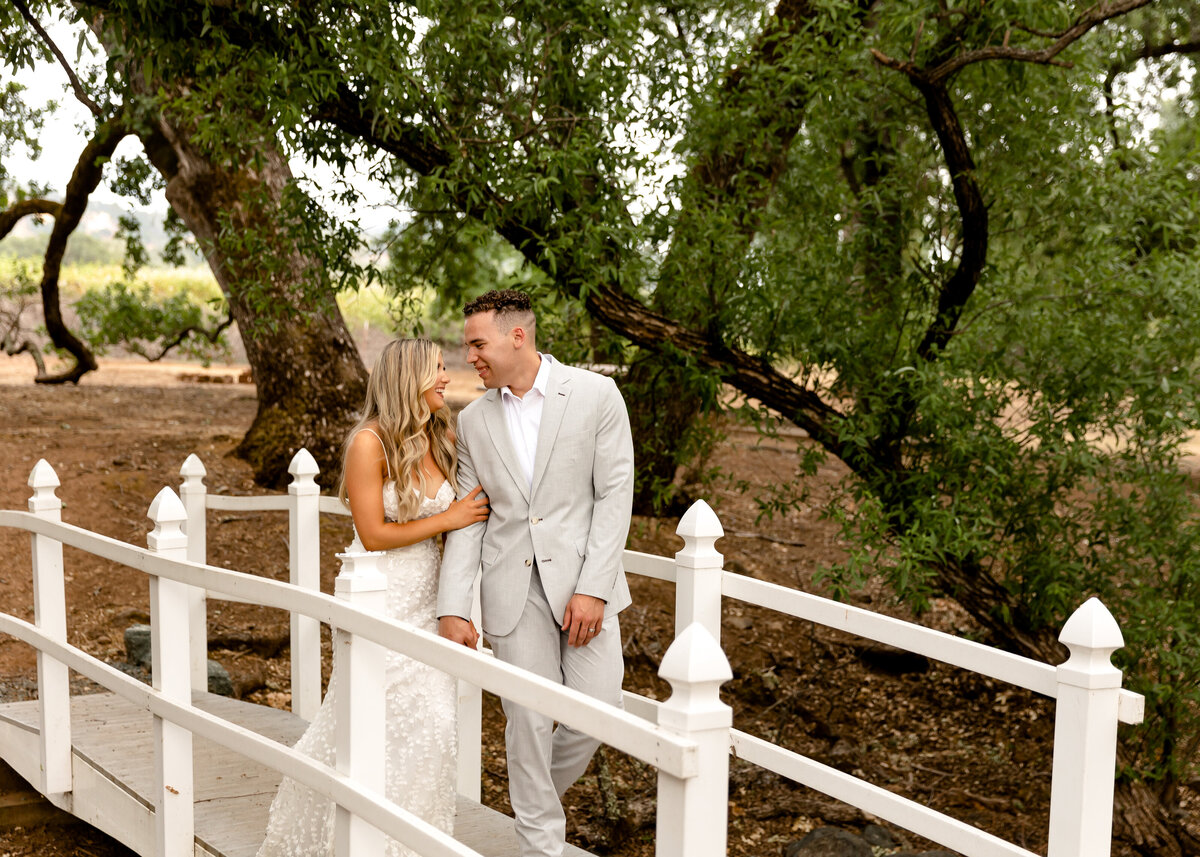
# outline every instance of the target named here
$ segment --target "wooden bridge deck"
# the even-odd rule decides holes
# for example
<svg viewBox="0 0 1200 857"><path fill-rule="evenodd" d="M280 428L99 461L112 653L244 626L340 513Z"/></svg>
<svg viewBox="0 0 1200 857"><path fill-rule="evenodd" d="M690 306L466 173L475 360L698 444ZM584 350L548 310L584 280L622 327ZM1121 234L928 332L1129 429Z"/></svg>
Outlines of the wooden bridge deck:
<svg viewBox="0 0 1200 857"><path fill-rule="evenodd" d="M154 854L153 759L153 719L150 714L110 692L72 697L73 791L58 805L147 857ZM265 833L268 809L281 777L277 772L198 736L194 740L196 856L253 857ZM0 704L0 756L35 787L40 780L37 701ZM307 723L289 712L201 692L194 697L196 707L291 746L298 739ZM518 850L511 818L459 796L454 836L486 857L516 857ZM586 857L587 853L568 845L566 857Z"/></svg>

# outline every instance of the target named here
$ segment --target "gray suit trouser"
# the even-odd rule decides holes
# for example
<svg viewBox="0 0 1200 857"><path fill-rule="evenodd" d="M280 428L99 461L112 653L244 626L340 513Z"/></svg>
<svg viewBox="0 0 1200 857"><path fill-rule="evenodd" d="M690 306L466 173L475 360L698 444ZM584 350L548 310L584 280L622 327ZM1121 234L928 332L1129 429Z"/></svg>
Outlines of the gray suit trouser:
<svg viewBox="0 0 1200 857"><path fill-rule="evenodd" d="M584 772L600 741L561 724L555 729L552 718L502 699L507 722L505 731L510 795L522 857L561 857L565 842L565 815L559 798ZM623 676L622 646L617 615L605 616L601 632L585 647L569 647L568 634L562 631L550 608L535 566L524 611L515 629L506 636L486 635L494 654L501 660L620 707Z"/></svg>

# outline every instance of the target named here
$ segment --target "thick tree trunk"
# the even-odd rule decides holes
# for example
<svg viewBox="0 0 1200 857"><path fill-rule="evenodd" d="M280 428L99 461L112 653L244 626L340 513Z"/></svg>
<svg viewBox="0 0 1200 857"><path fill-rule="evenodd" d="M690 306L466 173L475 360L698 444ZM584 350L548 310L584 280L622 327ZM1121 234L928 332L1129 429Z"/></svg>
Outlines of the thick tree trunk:
<svg viewBox="0 0 1200 857"><path fill-rule="evenodd" d="M637 466L633 509L635 514L673 516L682 515L691 500L674 485L678 469L687 464L691 445L685 439L693 431L702 403L693 386L683 383L683 371L662 356L643 351L631 367L622 387L629 409Z"/></svg>
<svg viewBox="0 0 1200 857"><path fill-rule="evenodd" d="M299 448L307 448L321 466L321 483L331 485L340 469L342 440L365 396L366 372L331 291L307 286L318 277L320 262L298 251L283 220L283 193L292 178L287 162L274 146L260 147L258 165L216 163L190 144L182 130L163 120L142 138L151 160L167 181L166 196L175 211L200 242L237 323L258 392L258 414L236 452L250 463L260 484L278 487L287 482L289 460ZM240 241L251 234L255 241Z"/></svg>
<svg viewBox="0 0 1200 857"><path fill-rule="evenodd" d="M1187 829L1182 818L1174 816L1169 807L1178 806L1178 802L1164 800L1144 782L1119 782L1114 797L1114 833L1119 839L1129 843L1139 855L1146 857L1198 857L1200 853L1200 841L1195 832Z"/></svg>

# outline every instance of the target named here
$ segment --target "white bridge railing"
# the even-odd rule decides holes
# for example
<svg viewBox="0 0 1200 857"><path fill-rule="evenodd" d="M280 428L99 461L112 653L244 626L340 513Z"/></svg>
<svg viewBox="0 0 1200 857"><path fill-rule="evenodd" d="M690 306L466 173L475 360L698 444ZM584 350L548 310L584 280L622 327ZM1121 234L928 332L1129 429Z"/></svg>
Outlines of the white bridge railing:
<svg viewBox="0 0 1200 857"><path fill-rule="evenodd" d="M387 647L459 677L459 792L479 799L480 687L543 712L659 768L656 854L666 857L724 855L729 753L871 813L970 857L1033 857L1033 853L903 797L733 728L730 708L719 700L719 686L733 676L719 643L722 599L731 598L913 652L1040 693L1057 700L1048 857L1105 857L1110 853L1117 722L1140 723L1144 699L1120 688L1121 675L1109 658L1124 642L1115 621L1099 601L1090 598L1067 622L1060 636L1071 657L1057 668L909 623L723 570L714 542L724 534L716 514L701 500L682 518L677 531L686 544L673 558L625 551L625 570L676 585L676 636L658 672L672 686L672 697L662 703L626 692L626 713L382 615L383 580L371 552L343 554L336 598L319 593L319 514L349 514L336 499L319 495L316 461L303 449L292 460L288 495L241 497L207 494L202 462L192 454L183 465L182 502L166 487L151 505L148 551L59 522L58 478L43 460L32 471L30 512L0 511L0 524L32 532L35 587L35 625L0 613L0 629L37 647L44 793L51 796L71 789L68 666L155 713L160 788L156 804L160 854L191 853L191 734L203 735L327 794L338 804L338 854L377 853L381 831L426 855L472 855L473 851L384 799L378 747L383 739L383 691L372 681ZM292 612L292 702L295 712L310 720L320 703L320 622L333 625L340 686L336 771L191 706L191 692L207 686L206 598L251 601ZM151 576L152 690L67 644L62 563L63 543L138 569ZM208 509L238 511L280 510L289 512L290 585L206 565L205 513ZM186 636L163 631L187 626Z"/></svg>

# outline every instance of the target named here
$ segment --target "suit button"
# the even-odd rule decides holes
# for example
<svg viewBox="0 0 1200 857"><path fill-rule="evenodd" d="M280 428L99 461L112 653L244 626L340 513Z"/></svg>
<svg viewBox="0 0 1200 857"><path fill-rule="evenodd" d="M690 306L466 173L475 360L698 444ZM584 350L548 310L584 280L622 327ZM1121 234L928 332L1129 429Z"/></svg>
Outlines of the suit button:
<svg viewBox="0 0 1200 857"><path fill-rule="evenodd" d="M530 522L531 520L531 524L538 524L542 519L538 517L531 517Z"/></svg>
<svg viewBox="0 0 1200 857"><path fill-rule="evenodd" d="M526 559L524 563L526 567L528 567L532 565L532 561L530 559Z"/></svg>

